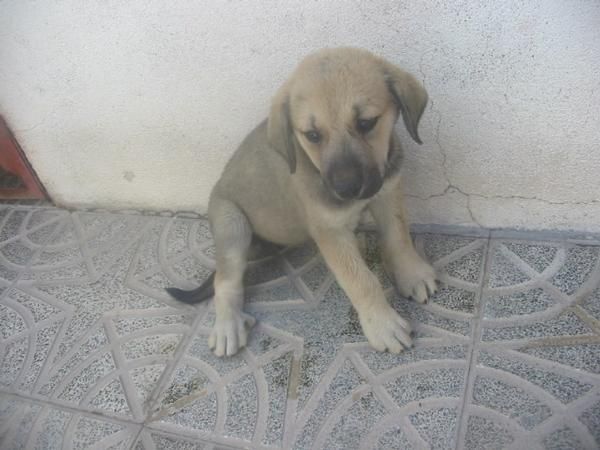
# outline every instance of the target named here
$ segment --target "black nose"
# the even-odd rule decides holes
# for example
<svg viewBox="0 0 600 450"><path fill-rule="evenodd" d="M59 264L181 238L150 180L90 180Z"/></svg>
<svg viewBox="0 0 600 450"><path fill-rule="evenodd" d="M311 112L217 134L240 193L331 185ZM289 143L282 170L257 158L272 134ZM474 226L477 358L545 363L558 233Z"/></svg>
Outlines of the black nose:
<svg viewBox="0 0 600 450"><path fill-rule="evenodd" d="M355 163L348 163L332 168L329 178L331 186L335 193L341 198L346 200L358 197L363 185L363 176L361 167Z"/></svg>

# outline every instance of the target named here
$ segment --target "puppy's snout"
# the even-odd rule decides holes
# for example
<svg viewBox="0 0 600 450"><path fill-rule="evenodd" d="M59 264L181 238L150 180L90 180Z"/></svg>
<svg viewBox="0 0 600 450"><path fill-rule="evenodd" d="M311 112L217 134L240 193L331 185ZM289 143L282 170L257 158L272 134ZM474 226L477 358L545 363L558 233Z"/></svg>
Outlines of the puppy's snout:
<svg viewBox="0 0 600 450"><path fill-rule="evenodd" d="M331 170L328 177L331 186L334 192L342 199L346 200L356 198L360 194L363 184L363 172L361 166L357 163L352 161L347 163L334 166Z"/></svg>
<svg viewBox="0 0 600 450"><path fill-rule="evenodd" d="M376 168L373 168L367 172L366 180L365 180L362 192L361 191L360 199L366 199L371 197L379 191L383 184L383 180L379 172Z"/></svg>

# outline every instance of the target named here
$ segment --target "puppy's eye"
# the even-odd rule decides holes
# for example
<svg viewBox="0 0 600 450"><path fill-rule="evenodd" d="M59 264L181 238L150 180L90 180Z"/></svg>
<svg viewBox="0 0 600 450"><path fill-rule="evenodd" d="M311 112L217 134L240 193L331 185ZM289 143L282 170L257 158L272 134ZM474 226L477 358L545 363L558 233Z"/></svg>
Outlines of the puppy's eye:
<svg viewBox="0 0 600 450"><path fill-rule="evenodd" d="M321 140L321 136L319 132L315 130L311 130L304 133L305 137L311 142L316 144L320 142Z"/></svg>
<svg viewBox="0 0 600 450"><path fill-rule="evenodd" d="M379 117L373 117L375 118L365 119L358 119L357 122L356 127L358 131L362 134L366 134L367 133L373 129L377 123Z"/></svg>

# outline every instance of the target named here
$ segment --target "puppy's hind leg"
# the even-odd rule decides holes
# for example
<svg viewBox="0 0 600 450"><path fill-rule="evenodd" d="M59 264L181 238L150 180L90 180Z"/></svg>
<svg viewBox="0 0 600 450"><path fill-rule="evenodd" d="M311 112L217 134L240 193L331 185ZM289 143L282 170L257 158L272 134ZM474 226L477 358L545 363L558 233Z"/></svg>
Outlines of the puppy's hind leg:
<svg viewBox="0 0 600 450"><path fill-rule="evenodd" d="M243 277L247 264L248 252L252 239L252 229L246 216L235 204L227 200L213 197L210 202L209 209L209 217L216 250L216 271L214 280L216 320L214 327L209 338L209 346L217 356L232 355L247 344L248 329L254 325L255 319L251 316L243 312L244 291L243 286Z"/></svg>

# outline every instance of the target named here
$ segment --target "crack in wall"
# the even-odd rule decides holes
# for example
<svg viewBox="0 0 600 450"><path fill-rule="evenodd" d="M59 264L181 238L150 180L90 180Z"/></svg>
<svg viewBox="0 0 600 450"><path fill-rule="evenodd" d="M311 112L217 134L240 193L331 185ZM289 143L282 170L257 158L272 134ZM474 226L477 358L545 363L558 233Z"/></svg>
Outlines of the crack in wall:
<svg viewBox="0 0 600 450"><path fill-rule="evenodd" d="M408 197L415 198L425 201L435 198L443 197L449 193L458 193L465 197L466 201L465 207L470 217L471 221L480 227L486 228L475 216L471 203L473 197L489 200L519 200L536 201L551 205L585 205L600 204L600 199L594 199L586 201L555 201L542 198L535 196L530 197L521 195L503 195L497 194L491 195L487 195L466 191L452 181L448 173L447 154L445 149L440 141L440 131L442 120L442 112L436 108L434 100L430 99L430 111L437 116L437 122L435 126L435 134L434 139L441 157L441 167L446 182L446 186L442 192L432 194L425 197L416 195L407 195ZM418 66L423 85L427 88L427 78L423 66L424 59L428 52L424 52L421 57Z"/></svg>
<svg viewBox="0 0 600 450"><path fill-rule="evenodd" d="M600 204L600 199L595 199L587 201L554 201L536 197L530 197L518 195L486 195L475 193L465 192L453 184L449 184L442 192L433 194L426 196L421 196L414 194L407 194L408 197L415 198L425 201L435 198L442 197L451 192L457 192L467 197L475 197L487 200L501 199L502 200L524 200L541 202L552 205L583 205Z"/></svg>
<svg viewBox="0 0 600 450"><path fill-rule="evenodd" d="M485 226L476 218L471 205L471 199L470 194L466 193L458 186L452 183L448 174L447 161L447 154L440 141L440 130L442 119L442 112L435 108L435 101L430 98L430 109L437 117L437 123L435 129L435 141L442 159L441 166L446 183L446 187L442 193L429 196L425 200L436 197L442 197L452 190L459 193L465 197L466 201L465 208L469 215L472 222L481 228ZM418 69L421 75L423 86L427 89L426 75L423 69L423 63L425 56L429 53L423 53L418 64ZM417 196L410 196L412 197L421 198Z"/></svg>

